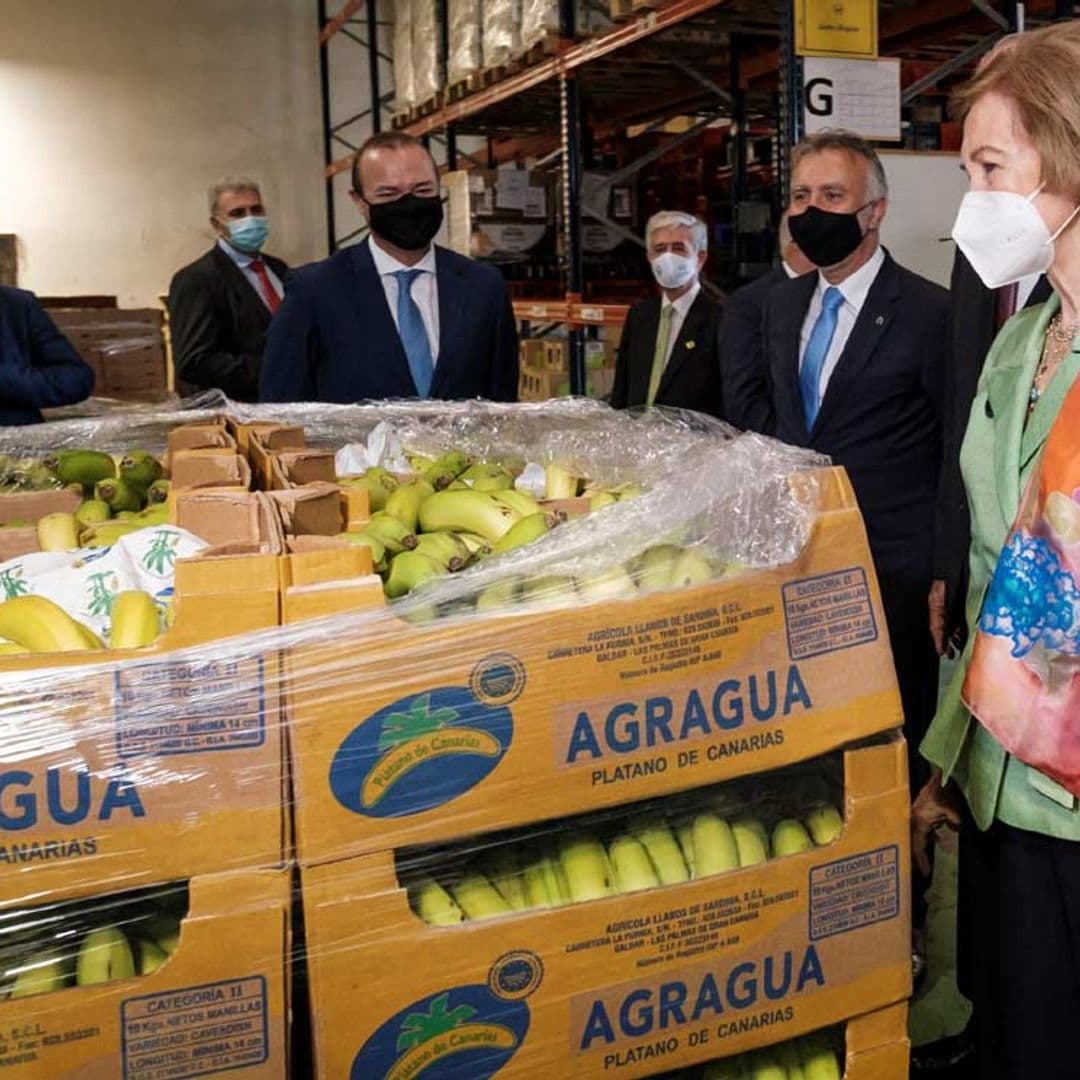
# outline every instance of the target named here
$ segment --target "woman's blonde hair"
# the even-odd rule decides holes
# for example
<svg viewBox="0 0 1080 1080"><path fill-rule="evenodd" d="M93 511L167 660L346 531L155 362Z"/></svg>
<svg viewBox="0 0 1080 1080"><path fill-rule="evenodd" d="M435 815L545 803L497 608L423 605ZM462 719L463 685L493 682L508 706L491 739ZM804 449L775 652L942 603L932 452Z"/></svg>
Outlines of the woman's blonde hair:
<svg viewBox="0 0 1080 1080"><path fill-rule="evenodd" d="M953 95L955 117L962 122L979 97L991 92L1002 94L1014 102L1023 125L1040 155L1041 177L1050 192L1080 196L1080 20L1071 20L1006 38L985 58L970 81Z"/></svg>

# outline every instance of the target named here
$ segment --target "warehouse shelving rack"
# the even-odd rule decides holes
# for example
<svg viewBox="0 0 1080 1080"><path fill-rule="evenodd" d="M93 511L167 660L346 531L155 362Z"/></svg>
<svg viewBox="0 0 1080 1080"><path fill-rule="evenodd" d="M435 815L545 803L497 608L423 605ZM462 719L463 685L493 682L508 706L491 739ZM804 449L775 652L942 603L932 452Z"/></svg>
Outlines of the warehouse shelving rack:
<svg viewBox="0 0 1080 1080"><path fill-rule="evenodd" d="M459 136L479 136L487 141L487 166L528 156L538 158L538 168L557 166L562 169L564 294L554 298L518 297L513 305L518 319L529 326L565 325L569 330L571 390L580 393L585 385L584 336L600 326L620 326L629 308L624 299L613 303L584 298L582 239L583 214L610 227L615 225L583 200L582 180L585 140L602 138L636 124L645 133L656 131L675 116L691 116L692 126L619 169L615 179L626 179L714 123L732 125L731 201L737 208L746 196L749 172L746 133L751 124L772 132L776 207L781 205L786 187L788 150L800 133L801 64L794 51L792 0L670 0L593 38L575 40L576 0L560 0L560 34L540 58L497 81L399 125L401 130L444 144L446 168L457 168ZM1017 0L879 0L880 53L911 62L904 104L977 60L1019 18ZM332 234L332 178L349 167L354 147L330 124L329 81L325 73L325 43L336 33L349 33L364 8L369 63L371 108L365 116L371 131L382 126L390 95L381 95L378 68L378 29L375 0L349 0L331 17L320 0L321 53L324 57L325 175L331 219L330 247L343 243ZM1030 26L1049 18L1072 17L1074 5L1060 0L1030 0L1022 9ZM448 34L443 3L443 54ZM334 154L339 143L351 152Z"/></svg>

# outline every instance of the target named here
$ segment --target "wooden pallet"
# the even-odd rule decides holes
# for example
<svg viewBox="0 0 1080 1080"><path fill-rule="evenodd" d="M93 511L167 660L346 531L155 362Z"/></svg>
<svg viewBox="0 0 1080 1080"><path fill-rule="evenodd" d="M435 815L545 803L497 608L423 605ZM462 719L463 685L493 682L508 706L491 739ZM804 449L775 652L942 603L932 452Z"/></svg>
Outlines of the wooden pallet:
<svg viewBox="0 0 1080 1080"><path fill-rule="evenodd" d="M562 39L556 34L547 34L534 43L519 56L521 64L526 67L538 64L560 52L562 47Z"/></svg>
<svg viewBox="0 0 1080 1080"><path fill-rule="evenodd" d="M455 102L475 92L483 87L483 69L476 69L467 76L454 82L447 87L444 96L447 103Z"/></svg>

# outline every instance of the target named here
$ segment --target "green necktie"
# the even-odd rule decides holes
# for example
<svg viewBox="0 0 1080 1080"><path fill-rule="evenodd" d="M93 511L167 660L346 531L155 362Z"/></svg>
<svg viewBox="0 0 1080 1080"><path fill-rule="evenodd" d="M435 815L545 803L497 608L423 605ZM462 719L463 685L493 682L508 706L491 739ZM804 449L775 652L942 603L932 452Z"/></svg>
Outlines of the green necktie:
<svg viewBox="0 0 1080 1080"><path fill-rule="evenodd" d="M667 304L662 306L659 328L655 347L646 403L649 406L653 405L657 394L664 370L666 366L672 315L674 311L673 305Z"/></svg>

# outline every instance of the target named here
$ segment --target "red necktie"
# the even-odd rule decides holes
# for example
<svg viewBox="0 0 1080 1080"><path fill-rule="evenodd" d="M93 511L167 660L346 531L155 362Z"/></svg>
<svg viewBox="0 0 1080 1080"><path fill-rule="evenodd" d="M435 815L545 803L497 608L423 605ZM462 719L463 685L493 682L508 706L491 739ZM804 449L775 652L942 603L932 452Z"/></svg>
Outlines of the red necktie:
<svg viewBox="0 0 1080 1080"><path fill-rule="evenodd" d="M262 296L272 314L276 314L280 306L281 301L268 275L264 262L258 259L252 259L249 266L259 280Z"/></svg>
<svg viewBox="0 0 1080 1080"><path fill-rule="evenodd" d="M1018 283L1014 282L996 289L996 308L995 329L999 330L1006 321L1015 313L1018 297Z"/></svg>

